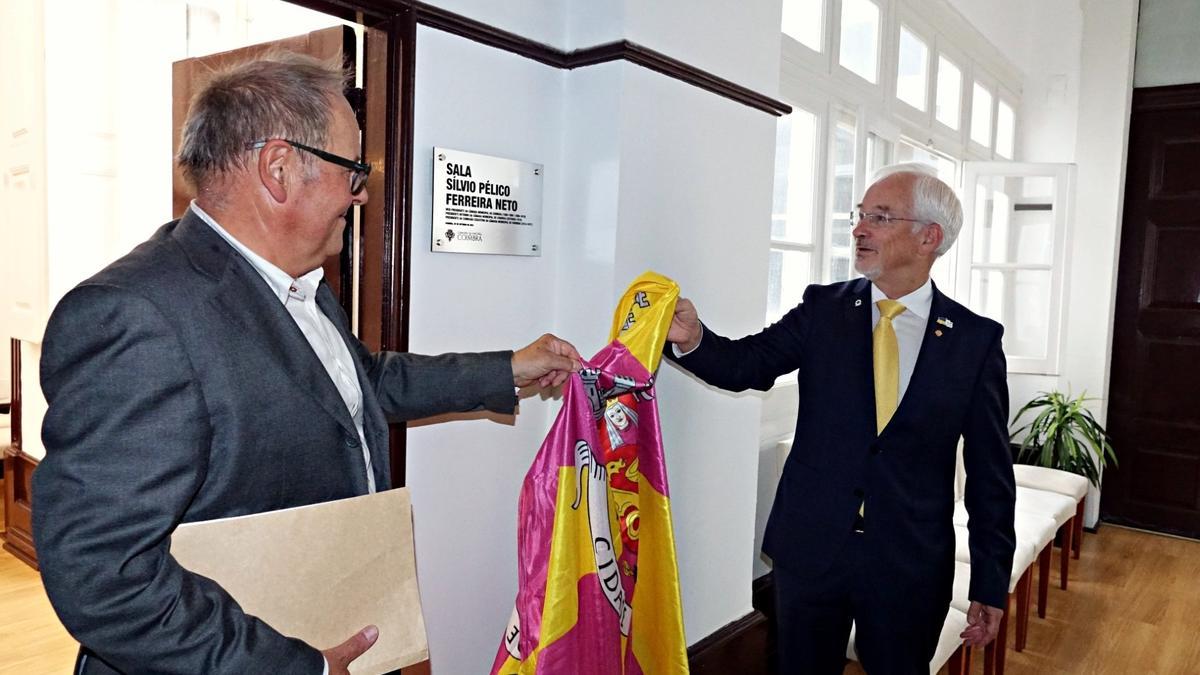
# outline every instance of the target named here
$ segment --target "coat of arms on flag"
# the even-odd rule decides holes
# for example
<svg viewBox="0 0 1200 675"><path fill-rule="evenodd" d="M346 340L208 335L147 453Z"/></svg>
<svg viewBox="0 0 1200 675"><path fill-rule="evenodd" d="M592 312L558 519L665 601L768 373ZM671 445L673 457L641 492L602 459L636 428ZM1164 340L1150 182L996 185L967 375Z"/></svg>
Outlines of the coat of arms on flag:
<svg viewBox="0 0 1200 675"><path fill-rule="evenodd" d="M593 357L565 385L562 407L522 484L518 508L518 591L514 610L491 671L493 675L679 675L688 671L668 489L653 381L680 289L673 281L648 271L632 283L617 307L609 344Z"/></svg>

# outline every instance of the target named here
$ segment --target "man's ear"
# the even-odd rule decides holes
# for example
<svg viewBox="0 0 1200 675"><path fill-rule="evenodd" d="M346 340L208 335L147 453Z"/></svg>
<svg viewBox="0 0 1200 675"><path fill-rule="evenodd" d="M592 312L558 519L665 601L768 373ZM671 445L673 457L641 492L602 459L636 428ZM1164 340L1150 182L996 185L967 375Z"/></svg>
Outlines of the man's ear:
<svg viewBox="0 0 1200 675"><path fill-rule="evenodd" d="M939 223L934 222L923 228L921 235L921 249L931 254L935 253L938 248L944 240L944 231Z"/></svg>
<svg viewBox="0 0 1200 675"><path fill-rule="evenodd" d="M289 183L291 178L292 166L287 159L292 155L291 148L284 142L269 141L259 152L257 166L257 173L260 181L266 190L276 202L283 203L287 200Z"/></svg>

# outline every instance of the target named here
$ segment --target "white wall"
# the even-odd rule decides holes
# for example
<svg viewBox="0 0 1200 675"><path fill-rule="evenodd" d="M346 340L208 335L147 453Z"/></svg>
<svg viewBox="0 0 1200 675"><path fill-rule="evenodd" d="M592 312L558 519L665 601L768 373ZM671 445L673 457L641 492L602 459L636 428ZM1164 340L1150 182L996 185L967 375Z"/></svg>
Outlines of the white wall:
<svg viewBox="0 0 1200 675"><path fill-rule="evenodd" d="M560 196L564 173L561 157L563 71L422 26L417 36L414 188L410 350L420 353L516 348L555 329L556 267L562 221ZM516 597L516 507L520 484L557 409L557 402L525 398L514 424L478 419L416 427L408 433L407 484L412 487L419 576L435 674L482 672L491 664ZM436 145L545 164L541 257L526 257L431 253L430 248L432 147Z"/></svg>
<svg viewBox="0 0 1200 675"><path fill-rule="evenodd" d="M1195 58L1195 49L1200 40L1200 4L1192 0L1141 0L1137 31L1137 52L1134 81L1136 87L1160 86L1200 82L1200 59Z"/></svg>
<svg viewBox="0 0 1200 675"><path fill-rule="evenodd" d="M677 281L685 295L692 298L709 327L737 337L760 329L766 308L767 261L776 118L636 66L626 65L626 80L618 246L614 268L616 286L622 286L650 266ZM686 634L691 644L751 611L755 515L761 397L755 394L732 394L708 388L671 365L660 368L659 397L673 509Z"/></svg>
<svg viewBox="0 0 1200 675"><path fill-rule="evenodd" d="M677 279L713 325L739 335L758 329L764 310L775 118L638 66L617 62L563 72L429 29L418 30L414 238L411 349L420 351L514 347L549 329L573 341L586 356L604 345L615 301L636 275L650 268ZM515 511L520 482L559 406L556 401L525 400L512 428L484 420L427 425L409 431L408 481L413 488L419 568L435 673L475 672L492 659L515 595ZM671 366L663 366L659 387L688 641L695 642L750 611L760 399L754 395L734 396L707 388ZM543 258L429 254L430 148L436 144L546 164ZM610 3L592 6L567 24L572 49L628 37L664 52L668 48L636 38L639 29L686 42L716 28L706 21L668 29L659 13L643 18L628 6ZM750 13L765 37L734 60L734 44L668 55L693 63L707 55L712 65L725 64L726 75L772 84L777 67L777 9ZM471 486L469 501L461 499L463 480ZM463 622L463 607L471 607L472 620ZM486 330L463 330L476 321ZM692 11L675 2L680 15Z"/></svg>

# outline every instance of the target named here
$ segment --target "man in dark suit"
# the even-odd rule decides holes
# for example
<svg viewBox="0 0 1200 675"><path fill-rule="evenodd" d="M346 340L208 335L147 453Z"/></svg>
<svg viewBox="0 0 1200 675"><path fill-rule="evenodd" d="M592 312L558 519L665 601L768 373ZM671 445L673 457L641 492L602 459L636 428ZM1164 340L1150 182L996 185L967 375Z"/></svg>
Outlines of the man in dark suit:
<svg viewBox="0 0 1200 675"><path fill-rule="evenodd" d="M668 355L705 382L729 390L770 389L779 375L797 371L799 408L793 447L784 468L762 546L773 562L781 673L841 673L852 619L855 623L857 654L868 673L926 673L952 596L955 542L952 520L957 442L962 436L967 477L965 501L970 517L971 571L969 625L962 636L969 645L984 645L995 637L1007 595L1015 541L1013 522L1015 491L1008 444L1006 368L1001 346L1002 327L949 299L934 286L929 275L934 260L951 246L963 221L961 207L951 188L914 165L895 167L866 191L857 219L855 267L865 278L806 289L802 303L764 331L738 340L723 338L702 325L691 302L680 300L668 339L675 345Z"/></svg>
<svg viewBox="0 0 1200 675"><path fill-rule="evenodd" d="M183 218L165 225L146 242L67 294L53 312L43 346L41 380L49 405L42 432L47 454L34 476L34 531L46 591L65 626L82 645L77 673L346 673L347 664L372 644L378 632L371 626L323 653L245 614L217 583L184 570L169 554L169 537L180 523L249 514L362 495L389 487L388 424L445 412L484 409L511 414L517 402L514 386L560 384L580 362L574 347L548 334L520 351L432 356L370 352L350 334L348 320L321 279L321 262L339 252L347 209L368 199L362 184L370 168L358 161L360 131L344 96L341 70L305 57L281 54L218 73L191 104L178 159L197 188L197 198Z"/></svg>

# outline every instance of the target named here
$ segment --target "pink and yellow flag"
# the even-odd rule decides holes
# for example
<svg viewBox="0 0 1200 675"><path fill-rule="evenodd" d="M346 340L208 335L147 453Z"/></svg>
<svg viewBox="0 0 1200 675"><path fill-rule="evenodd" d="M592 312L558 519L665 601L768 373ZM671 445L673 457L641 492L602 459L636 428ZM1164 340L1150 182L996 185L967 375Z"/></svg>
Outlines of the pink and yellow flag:
<svg viewBox="0 0 1200 675"><path fill-rule="evenodd" d="M688 671L668 488L653 381L680 289L673 281L648 271L632 283L617 308L609 344L597 354L565 386L562 408L523 482L518 509L518 591L515 607L491 671L493 675L679 675Z"/></svg>

